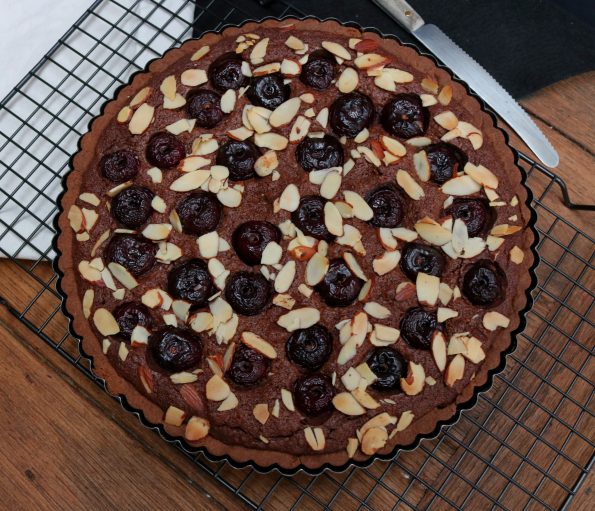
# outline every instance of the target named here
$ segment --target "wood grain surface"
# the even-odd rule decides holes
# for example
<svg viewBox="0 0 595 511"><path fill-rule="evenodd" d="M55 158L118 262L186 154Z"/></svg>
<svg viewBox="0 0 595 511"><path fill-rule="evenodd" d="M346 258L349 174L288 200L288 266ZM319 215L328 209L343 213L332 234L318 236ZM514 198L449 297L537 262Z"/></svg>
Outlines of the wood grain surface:
<svg viewBox="0 0 595 511"><path fill-rule="evenodd" d="M53 273L48 264L38 264L30 273L8 261L0 261L0 295L5 301L0 307L0 417L3 429L0 457L0 508L13 510L114 509L244 509L245 503L186 457L143 426L70 363L44 343L8 310L26 311L24 318L54 339L65 331L65 321L59 311L49 317L47 312L57 310L59 300L47 290L38 296L41 282L51 281ZM588 73L554 85L521 101L560 153L561 164L556 172L565 179L572 197L577 202L593 202L595 186L595 102L595 73ZM372 489L373 481L367 474L378 476L389 470L367 504L373 509L391 509L395 503L395 495L408 484L407 463L414 474L427 456L427 450L410 454L399 468L378 462L368 470L323 477L309 489L324 503L335 493L337 482L346 479L348 490L336 497L332 509L357 509L357 503L349 492L362 498ZM507 456L526 454L524 434L543 410L506 396L505 384L492 390L489 399L512 413L525 406L521 416L527 428L513 428L500 423L491 425L491 430L505 438L510 453L496 459L506 474ZM497 443L483 440L479 446L472 418L486 415L490 410L474 409L469 415L470 426L453 428L445 436L431 442L430 448L441 441L441 456L463 461L460 470L471 475L474 463L466 459L466 444L479 451L493 452ZM299 485L307 485L312 479L299 474L293 482L274 475L249 477L242 485L243 493L259 503L272 483L279 482L272 497L266 500L266 509L287 509L299 495ZM536 357L530 344L519 342L515 362L504 372L504 378L519 385L531 385L524 371L540 371L552 377L555 385L566 390L563 374ZM471 487L465 484L449 486L448 472L438 463L429 462L422 474L436 489L446 481L444 489L455 504L462 502ZM547 406L571 425L577 405L560 398L549 386L523 389L542 403L560 402L559 407ZM561 206L559 189L550 192L547 205L593 236L594 213L572 212ZM568 510L592 510L592 494L595 482L592 472L586 477ZM416 482L410 491L418 509L444 509L441 503L432 499L434 494ZM220 476L238 486L251 472L228 469ZM513 487L506 492L507 507L518 501L522 510L525 497ZM561 489L555 485L544 484L535 494L548 499ZM547 317L556 300L539 300L536 313ZM546 451L527 454L537 466L553 459ZM580 401L591 388L579 385L571 387L575 401ZM531 472L519 471L515 477L525 488L530 486ZM320 509L321 505L310 499L302 500L298 509ZM71 339L65 339L62 349L76 357L76 346ZM568 470L567 484L574 485L576 470L561 465L559 471ZM544 430L544 440L557 446L556 431ZM531 321L527 331L537 337L543 324ZM573 286L567 282L556 286L558 298ZM566 297L581 311L581 295ZM487 509L484 504L468 502L467 509ZM594 247L577 247L588 259ZM545 264L540 279L547 279L551 272ZM503 485L495 476L485 487ZM593 275L581 283L593 289ZM555 350L547 335L543 342L548 349ZM573 365L582 356L580 352L566 363ZM513 144L522 150L524 145L513 136ZM571 317L562 319L572 328ZM464 435L456 441L452 435Z"/></svg>

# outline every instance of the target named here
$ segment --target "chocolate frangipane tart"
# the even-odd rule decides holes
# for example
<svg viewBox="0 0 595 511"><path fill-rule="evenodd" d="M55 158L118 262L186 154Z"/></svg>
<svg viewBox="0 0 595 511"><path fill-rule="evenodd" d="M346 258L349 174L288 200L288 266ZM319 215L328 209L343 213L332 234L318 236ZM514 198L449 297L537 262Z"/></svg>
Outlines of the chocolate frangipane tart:
<svg viewBox="0 0 595 511"><path fill-rule="evenodd" d="M526 304L533 260L528 193L503 134L466 88L430 59L396 41L330 21L284 19L247 24L187 42L151 64L111 100L83 138L62 198L57 245L66 308L98 375L106 379L110 392L122 395L152 423L216 456L286 469L338 466L387 454L435 430L488 381L489 371L499 366Z"/></svg>

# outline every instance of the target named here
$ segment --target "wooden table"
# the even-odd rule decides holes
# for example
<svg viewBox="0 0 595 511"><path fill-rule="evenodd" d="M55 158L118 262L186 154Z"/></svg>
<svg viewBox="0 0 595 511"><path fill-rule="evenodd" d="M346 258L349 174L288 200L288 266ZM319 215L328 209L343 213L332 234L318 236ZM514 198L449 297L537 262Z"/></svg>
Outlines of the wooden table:
<svg viewBox="0 0 595 511"><path fill-rule="evenodd" d="M108 396L53 350L42 342L10 314L4 306L0 306L0 404L3 432L0 453L0 506L4 509L177 509L240 509L243 505L239 499L194 465L177 451L140 425L137 418L125 412ZM590 73L558 83L524 99L522 103L557 148L561 162L556 172L565 179L574 200L578 202L593 202L595 183L595 102L595 73ZM2 261L0 265L1 295L18 308L18 302L27 300L35 287L12 262ZM595 483L592 472L583 483L570 508L574 511L592 509L588 503ZM561 207L564 217L593 235L593 213L571 212ZM284 509L284 488L280 487L275 498L268 502L269 508ZM48 265L40 265L35 272L45 278L52 273ZM513 144L520 149L524 146L513 136Z"/></svg>

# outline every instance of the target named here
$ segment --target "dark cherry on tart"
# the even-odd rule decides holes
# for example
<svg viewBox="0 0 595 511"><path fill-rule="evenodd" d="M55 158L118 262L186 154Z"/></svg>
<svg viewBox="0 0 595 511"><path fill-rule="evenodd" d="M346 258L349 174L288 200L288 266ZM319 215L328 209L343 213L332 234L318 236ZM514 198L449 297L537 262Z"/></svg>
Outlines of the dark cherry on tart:
<svg viewBox="0 0 595 511"><path fill-rule="evenodd" d="M199 236L215 230L219 224L222 214L223 207L214 194L200 190L189 194L176 204L175 209L178 215L184 233Z"/></svg>
<svg viewBox="0 0 595 511"><path fill-rule="evenodd" d="M232 235L232 245L239 258L245 263L251 266L260 264L263 251L270 242L279 242L281 239L281 232L277 226L267 221L258 221L252 220L241 224L235 229Z"/></svg>
<svg viewBox="0 0 595 511"><path fill-rule="evenodd" d="M122 266L132 274L137 277L147 272L153 267L156 258L157 246L147 239L139 235L117 233L112 236L105 249L104 254L108 262L113 262Z"/></svg>
<svg viewBox="0 0 595 511"><path fill-rule="evenodd" d="M305 171L320 170L343 166L344 160L344 150L342 145L338 139L330 135L324 135L322 138L315 138L307 137L297 146L296 153L296 160Z"/></svg>
<svg viewBox="0 0 595 511"><path fill-rule="evenodd" d="M445 142L440 142L429 145L425 149L430 168L430 179L437 184L443 184L450 179L456 177L458 173L463 170L468 159L465 153L455 145Z"/></svg>
<svg viewBox="0 0 595 511"><path fill-rule="evenodd" d="M165 57L152 76L142 75L117 98L108 125L96 123L79 159L62 204L70 227L58 242L69 310L81 311L74 319L77 330L98 343L90 348L102 377L127 379L143 396L130 396L134 406L145 410L145 399L159 406L164 417L147 416L151 422L164 421L168 433L242 459L293 468L303 459L314 465L384 454L441 420L465 390L484 383L484 361L494 361L510 340L507 324L521 305L531 235L523 222L529 216L510 153L472 99L451 78L397 43L330 23L271 20L188 43ZM439 116L473 126L482 137L446 128ZM469 240L450 231L458 219L465 223ZM337 189L323 186L327 176L341 179ZM114 369L106 370L99 362L106 359ZM481 163L483 176L471 173ZM459 339L458 354L448 354ZM173 82L175 95L164 95ZM497 185L486 187L479 177Z"/></svg>
<svg viewBox="0 0 595 511"><path fill-rule="evenodd" d="M429 110L423 106L419 95L407 93L402 93L396 95L386 103L382 109L381 118L382 125L389 134L405 139L423 135L427 131L429 123Z"/></svg>
<svg viewBox="0 0 595 511"><path fill-rule="evenodd" d="M138 156L132 151L128 149L123 149L104 155L99 162L99 168L103 177L115 183L122 183L135 178L139 171L140 167L140 162Z"/></svg>

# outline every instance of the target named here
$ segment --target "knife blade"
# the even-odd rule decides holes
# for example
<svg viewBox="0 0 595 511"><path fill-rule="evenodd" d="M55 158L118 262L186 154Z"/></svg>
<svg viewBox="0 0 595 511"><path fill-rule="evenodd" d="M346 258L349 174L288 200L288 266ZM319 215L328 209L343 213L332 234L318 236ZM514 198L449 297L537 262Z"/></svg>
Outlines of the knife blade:
<svg viewBox="0 0 595 511"><path fill-rule="evenodd" d="M435 25L425 23L422 17L404 0L372 0L381 8L422 43L474 91L495 111L501 116L545 165L551 168L557 167L559 163L559 156L555 149L529 116L501 85L480 65Z"/></svg>

